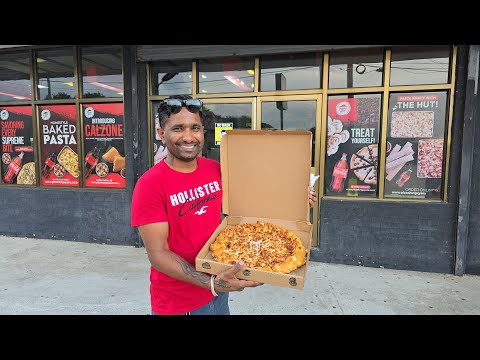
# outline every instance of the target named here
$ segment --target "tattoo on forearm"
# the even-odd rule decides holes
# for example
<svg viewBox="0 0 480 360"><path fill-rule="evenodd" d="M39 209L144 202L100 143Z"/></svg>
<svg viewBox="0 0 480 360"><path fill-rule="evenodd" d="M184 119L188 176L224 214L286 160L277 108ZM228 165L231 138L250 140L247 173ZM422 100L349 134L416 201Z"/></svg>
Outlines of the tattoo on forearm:
<svg viewBox="0 0 480 360"><path fill-rule="evenodd" d="M201 283L206 284L210 282L210 276L204 273L198 272L197 272L191 264L186 261L182 259L179 259L178 262L182 268L183 272L187 275L195 279L198 279Z"/></svg>

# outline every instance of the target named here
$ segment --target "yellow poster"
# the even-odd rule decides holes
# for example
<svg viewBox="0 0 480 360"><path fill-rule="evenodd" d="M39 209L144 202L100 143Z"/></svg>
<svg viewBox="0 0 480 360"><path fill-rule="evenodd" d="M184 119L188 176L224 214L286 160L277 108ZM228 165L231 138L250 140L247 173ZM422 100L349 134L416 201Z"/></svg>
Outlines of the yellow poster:
<svg viewBox="0 0 480 360"><path fill-rule="evenodd" d="M227 130L232 130L233 128L233 123L215 123L215 145L220 145L222 137L225 134Z"/></svg>

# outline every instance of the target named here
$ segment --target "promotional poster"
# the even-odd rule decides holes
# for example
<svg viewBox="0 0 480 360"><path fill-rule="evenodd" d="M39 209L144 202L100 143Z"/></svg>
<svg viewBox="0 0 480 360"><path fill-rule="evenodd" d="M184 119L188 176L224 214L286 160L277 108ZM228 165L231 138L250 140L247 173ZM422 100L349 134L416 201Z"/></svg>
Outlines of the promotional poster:
<svg viewBox="0 0 480 360"><path fill-rule="evenodd" d="M76 105L46 105L44 106L39 106L40 152L41 150L41 184L47 186L55 186L78 187L79 183L78 135L76 123Z"/></svg>
<svg viewBox="0 0 480 360"><path fill-rule="evenodd" d="M32 106L0 106L0 123L2 135L2 140L1 155L2 163L1 172L3 184L32 185L36 185L34 142L32 115Z"/></svg>
<svg viewBox="0 0 480 360"><path fill-rule="evenodd" d="M377 189L378 161L378 144L379 140L381 100L380 96L357 96L353 98L329 99L328 103L326 163L325 172L325 194L333 196L353 196L376 197Z"/></svg>
<svg viewBox="0 0 480 360"><path fill-rule="evenodd" d="M385 197L424 199L441 199L441 187L443 175L444 141L446 114L447 92L423 92L405 94L399 93L390 95L389 112L389 122L387 134L387 153L385 171Z"/></svg>
<svg viewBox="0 0 480 360"><path fill-rule="evenodd" d="M86 187L109 188L126 188L126 167L124 137L124 112L122 103L102 103L100 104L82 104L84 140L84 178Z"/></svg>

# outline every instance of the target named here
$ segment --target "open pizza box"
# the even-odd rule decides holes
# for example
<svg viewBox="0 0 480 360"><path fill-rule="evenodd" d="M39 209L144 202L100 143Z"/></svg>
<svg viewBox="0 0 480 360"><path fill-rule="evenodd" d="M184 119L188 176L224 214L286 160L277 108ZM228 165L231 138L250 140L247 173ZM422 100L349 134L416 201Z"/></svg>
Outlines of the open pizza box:
<svg viewBox="0 0 480 360"><path fill-rule="evenodd" d="M240 278L293 289L303 289L309 260L313 227L309 220L310 213L308 201L311 159L311 131L272 130L228 130L220 145L220 158L222 174L223 198L223 212L226 216L196 257L196 270L211 274L217 274L233 266L215 261L211 254L210 245L224 229L243 223L269 222L292 231L301 239L307 251L307 263L288 274L286 274L245 267L236 276Z"/></svg>

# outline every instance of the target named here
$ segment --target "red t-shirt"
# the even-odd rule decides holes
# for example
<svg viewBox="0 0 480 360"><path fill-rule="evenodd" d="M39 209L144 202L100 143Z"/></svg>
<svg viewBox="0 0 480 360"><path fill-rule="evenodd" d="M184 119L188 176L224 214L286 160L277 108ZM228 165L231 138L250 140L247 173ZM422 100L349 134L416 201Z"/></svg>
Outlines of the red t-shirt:
<svg viewBox="0 0 480 360"><path fill-rule="evenodd" d="M168 246L170 250L180 256L195 267L195 257L221 222L222 189L220 164L216 161L207 158L197 157L198 167L193 173L183 173L173 170L162 160L143 174L138 181L133 192L131 215L131 226L137 226L159 222L169 222ZM158 314L178 314L194 310L210 302L213 298L211 291L173 278L151 267L150 276L150 290L152 311Z"/></svg>

